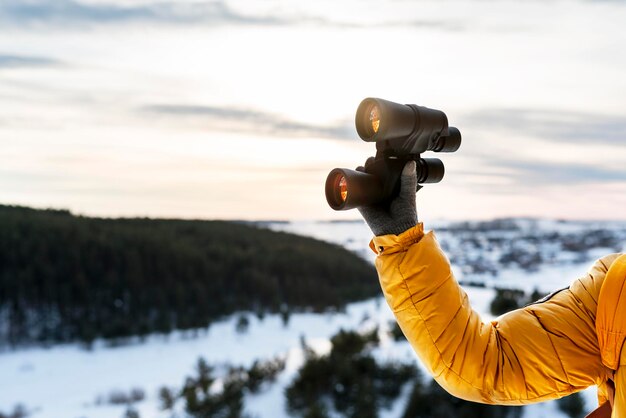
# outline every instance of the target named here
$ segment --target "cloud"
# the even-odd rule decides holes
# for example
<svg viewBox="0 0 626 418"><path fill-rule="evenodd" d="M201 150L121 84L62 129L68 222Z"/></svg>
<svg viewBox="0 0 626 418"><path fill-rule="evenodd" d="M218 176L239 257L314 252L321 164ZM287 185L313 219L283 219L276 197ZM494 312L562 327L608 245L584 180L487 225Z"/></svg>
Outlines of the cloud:
<svg viewBox="0 0 626 418"><path fill-rule="evenodd" d="M35 67L47 67L60 65L61 63L57 60L45 57L29 56L14 55L10 55L0 54L0 69L5 68L12 68Z"/></svg>
<svg viewBox="0 0 626 418"><path fill-rule="evenodd" d="M574 195L578 191L582 192L591 185L606 184L617 184L626 185L626 170L604 167L600 164L596 165L542 161L517 160L497 157L493 158L485 157L476 161L475 169L467 169L455 170L443 181L456 187L468 188L492 195L516 195L523 193L529 196L548 190L570 190Z"/></svg>
<svg viewBox="0 0 626 418"><path fill-rule="evenodd" d="M520 133L547 140L575 144L594 144L623 145L626 141L626 116L610 116L593 113L549 110L545 109L523 109L495 109L485 110L473 113L468 116L468 123L482 127Z"/></svg>
<svg viewBox="0 0 626 418"><path fill-rule="evenodd" d="M275 10L255 14L243 13L234 9L221 0L193 2L185 2L163 1L131 6L108 3L89 4L73 0L1 0L0 5L0 22L5 25L21 26L64 26L87 26L122 23L147 22L169 24L212 24L280 26L305 24L330 27L349 28L395 28L399 27L420 28L438 28L448 31L457 31L466 29L465 23L446 20L402 20L363 22L334 20L326 17L302 14L286 14L278 15Z"/></svg>
<svg viewBox="0 0 626 418"><path fill-rule="evenodd" d="M498 109L486 109L470 113L463 118L462 126L470 126L475 130L482 130L490 133L490 137L498 136L516 138L515 146L524 146L524 137L533 138L544 144L557 144L564 153L570 152L568 146L575 147L578 153L582 155L582 150L589 148L589 157L575 161L571 159L567 162L546 160L546 155L542 155L542 159L534 160L519 155L515 158L501 153L502 149L496 152L490 151L489 144L484 140L478 138L473 141L475 146L468 150L474 160L476 171L463 174L469 176L476 175L485 179L483 186L491 192L532 188L536 189L546 186L574 186L595 183L626 183L626 165L623 169L615 164L619 155L623 155L623 147L626 142L626 115L605 115L593 112L520 108L500 108ZM610 153L610 163L605 164L602 155L594 154L594 147L603 146L602 153ZM541 156L541 149L537 149L537 153Z"/></svg>
<svg viewBox="0 0 626 418"><path fill-rule="evenodd" d="M259 111L236 108L193 105L168 105L157 104L141 107L140 112L177 120L177 123L187 123L191 124L206 123L218 129L226 129L230 131L263 133L275 136L318 137L336 139L354 139L354 133L351 123L347 121L328 126L313 125L286 119L278 115Z"/></svg>
<svg viewBox="0 0 626 418"><path fill-rule="evenodd" d="M41 24L93 24L120 23L138 21L147 21L173 23L192 23L196 22L211 23L266 24L280 24L285 22L278 18L271 16L250 16L235 12L223 2L217 1L184 4L175 2L154 3L135 6L122 6L109 3L93 4L86 4L71 0L38 0L34 1L14 0L3 0L0 4L0 21L6 24L18 25Z"/></svg>
<svg viewBox="0 0 626 418"><path fill-rule="evenodd" d="M553 184L566 185L603 182L622 182L626 181L626 169L622 170L611 169L598 165L553 163L542 161L531 161L509 160L498 159L494 160L490 163L490 167L512 170L509 176L513 178L519 184L537 185L549 183Z"/></svg>

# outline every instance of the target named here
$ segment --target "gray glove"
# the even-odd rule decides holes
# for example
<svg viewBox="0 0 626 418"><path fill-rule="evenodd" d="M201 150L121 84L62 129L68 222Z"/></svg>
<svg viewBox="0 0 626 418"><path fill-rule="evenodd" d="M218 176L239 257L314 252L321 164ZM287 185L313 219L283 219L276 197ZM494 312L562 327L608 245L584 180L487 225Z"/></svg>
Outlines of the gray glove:
<svg viewBox="0 0 626 418"><path fill-rule="evenodd" d="M407 230L417 225L416 194L418 189L416 171L416 162L410 161L404 167L400 178L401 183L399 195L392 201L388 209L380 206L364 206L357 208L374 234L377 236L392 234L398 235ZM361 166L356 170L365 171Z"/></svg>

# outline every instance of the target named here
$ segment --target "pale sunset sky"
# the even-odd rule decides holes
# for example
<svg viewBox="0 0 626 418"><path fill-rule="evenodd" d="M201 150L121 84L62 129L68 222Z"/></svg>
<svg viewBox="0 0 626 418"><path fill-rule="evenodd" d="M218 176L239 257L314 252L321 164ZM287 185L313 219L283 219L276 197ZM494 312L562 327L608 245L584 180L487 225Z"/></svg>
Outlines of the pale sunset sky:
<svg viewBox="0 0 626 418"><path fill-rule="evenodd" d="M626 219L626 1L349 0L38 0L0 0L0 204L63 208L84 215L172 217L212 219L357 219L357 211L333 212L324 198L324 178L333 167L354 168L375 152L374 145L360 141L354 129L354 112L363 97L377 97L441 109L464 136L459 152L439 155L448 170L442 183L425 187L417 194L420 219L481 219L506 216L527 216L574 219Z"/></svg>

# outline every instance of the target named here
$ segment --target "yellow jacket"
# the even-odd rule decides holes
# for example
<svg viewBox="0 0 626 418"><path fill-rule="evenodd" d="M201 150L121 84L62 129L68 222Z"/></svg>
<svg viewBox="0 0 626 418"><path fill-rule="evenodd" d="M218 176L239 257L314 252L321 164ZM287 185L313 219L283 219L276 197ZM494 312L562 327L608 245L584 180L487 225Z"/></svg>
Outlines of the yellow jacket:
<svg viewBox="0 0 626 418"><path fill-rule="evenodd" d="M605 352L601 354L596 327L596 315L600 294L607 271L620 254L609 255L597 261L588 274L574 281L569 288L558 292L546 300L506 314L489 323L484 323L470 305L466 294L454 278L447 258L436 241L434 233L424 235L422 223L402 234L375 237L369 246L377 253L376 266L384 295L406 337L426 367L438 383L451 394L470 401L494 404L520 405L558 398L594 385L599 387L598 397L601 404L609 399L607 381L613 378L616 390L612 417L626 417L626 366L626 350L620 354L621 344L619 337L602 343ZM611 330L608 335L616 334L621 322L626 322L626 310L619 316L612 307L603 313L603 323L597 325ZM612 295L619 292L604 289L604 293ZM626 288L622 300L626 304ZM626 275L626 255L623 263Z"/></svg>

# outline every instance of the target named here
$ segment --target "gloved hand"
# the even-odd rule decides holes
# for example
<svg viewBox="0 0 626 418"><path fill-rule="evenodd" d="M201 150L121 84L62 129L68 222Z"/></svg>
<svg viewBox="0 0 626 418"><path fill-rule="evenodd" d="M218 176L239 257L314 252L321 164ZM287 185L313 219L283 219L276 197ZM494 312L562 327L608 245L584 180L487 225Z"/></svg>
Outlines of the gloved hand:
<svg viewBox="0 0 626 418"><path fill-rule="evenodd" d="M374 234L377 236L392 234L398 235L407 230L417 225L416 194L417 188L416 163L410 160L404 167L400 179L401 183L399 195L392 201L388 209L380 206L364 206L357 208ZM358 167L357 170L364 171L364 167Z"/></svg>

